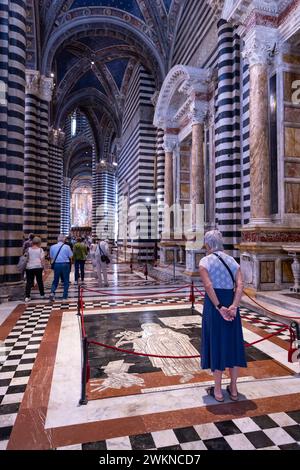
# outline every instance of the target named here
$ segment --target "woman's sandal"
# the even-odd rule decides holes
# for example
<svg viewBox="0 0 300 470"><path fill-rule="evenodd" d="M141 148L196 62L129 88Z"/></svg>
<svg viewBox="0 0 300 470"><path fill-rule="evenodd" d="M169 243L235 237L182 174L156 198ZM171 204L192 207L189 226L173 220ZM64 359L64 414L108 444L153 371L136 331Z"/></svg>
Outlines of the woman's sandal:
<svg viewBox="0 0 300 470"><path fill-rule="evenodd" d="M221 399L216 398L215 393L214 394L215 387L212 386L212 387L207 388L206 390L207 394L215 399L215 401L220 402L218 403L223 403L225 398Z"/></svg>
<svg viewBox="0 0 300 470"><path fill-rule="evenodd" d="M226 389L228 393L231 400L236 402L237 401L239 400L239 394L235 395L232 394L231 391L229 384Z"/></svg>

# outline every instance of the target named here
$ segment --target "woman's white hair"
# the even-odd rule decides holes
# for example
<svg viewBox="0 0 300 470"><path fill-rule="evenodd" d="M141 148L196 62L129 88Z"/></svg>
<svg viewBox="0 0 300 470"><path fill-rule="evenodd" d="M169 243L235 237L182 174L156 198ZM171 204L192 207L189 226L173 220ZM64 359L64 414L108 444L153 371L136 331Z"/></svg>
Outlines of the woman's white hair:
<svg viewBox="0 0 300 470"><path fill-rule="evenodd" d="M218 230L213 230L206 233L204 239L204 244L208 246L210 250L217 251L223 251L224 249L223 242L223 238L221 232Z"/></svg>

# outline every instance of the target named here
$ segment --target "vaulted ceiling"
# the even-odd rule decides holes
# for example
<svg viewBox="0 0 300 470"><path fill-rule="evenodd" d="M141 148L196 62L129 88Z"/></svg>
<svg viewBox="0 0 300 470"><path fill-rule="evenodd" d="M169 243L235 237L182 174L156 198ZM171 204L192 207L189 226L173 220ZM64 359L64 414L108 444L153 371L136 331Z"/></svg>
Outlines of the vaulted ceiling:
<svg viewBox="0 0 300 470"><path fill-rule="evenodd" d="M115 135L120 135L123 110L130 78L135 64L140 63L153 74L159 89L167 72L170 51L179 9L186 0L39 0L38 4L40 48L40 67L44 75L53 74L55 83L52 117L53 125L61 128L69 113L78 108L94 119L93 125L101 132L101 122L111 122ZM31 60L37 62L32 53ZM100 134L97 140L101 140Z"/></svg>

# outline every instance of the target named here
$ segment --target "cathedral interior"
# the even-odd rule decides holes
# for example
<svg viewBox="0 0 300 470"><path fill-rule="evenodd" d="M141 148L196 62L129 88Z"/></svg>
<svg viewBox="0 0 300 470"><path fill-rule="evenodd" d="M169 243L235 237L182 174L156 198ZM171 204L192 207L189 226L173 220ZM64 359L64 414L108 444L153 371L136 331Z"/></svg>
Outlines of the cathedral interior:
<svg viewBox="0 0 300 470"><path fill-rule="evenodd" d="M0 0L0 450L192 451L221 450L300 450L300 41L300 0ZM248 367L239 371L239 401L235 404L224 390L224 402L218 403L205 391L213 382L212 372L201 369L199 357L205 290L199 274L199 263L206 255L203 235L213 229L222 232L225 252L239 263L245 286L240 311ZM77 282L72 266L68 298L60 281L55 298L51 300L53 276L49 251L61 234L73 241L79 237L90 247L93 239L105 241L109 249L108 277L104 288L99 281L90 250L86 260L84 282ZM26 242L32 234L40 239L46 258L43 273L45 296L34 284L30 295L25 294L26 275L20 268ZM231 379L225 370L224 387Z"/></svg>

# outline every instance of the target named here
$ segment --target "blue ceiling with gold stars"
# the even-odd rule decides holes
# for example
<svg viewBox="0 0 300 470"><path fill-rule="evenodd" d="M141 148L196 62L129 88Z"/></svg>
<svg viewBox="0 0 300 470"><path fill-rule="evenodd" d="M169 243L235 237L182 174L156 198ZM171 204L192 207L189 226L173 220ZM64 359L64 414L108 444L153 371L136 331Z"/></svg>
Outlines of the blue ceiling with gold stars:
<svg viewBox="0 0 300 470"><path fill-rule="evenodd" d="M143 16L137 3L136 0L75 0L72 5L70 9L93 6L105 6L109 7L116 8L126 11L139 18L143 20Z"/></svg>

